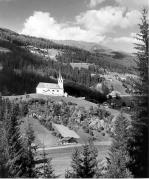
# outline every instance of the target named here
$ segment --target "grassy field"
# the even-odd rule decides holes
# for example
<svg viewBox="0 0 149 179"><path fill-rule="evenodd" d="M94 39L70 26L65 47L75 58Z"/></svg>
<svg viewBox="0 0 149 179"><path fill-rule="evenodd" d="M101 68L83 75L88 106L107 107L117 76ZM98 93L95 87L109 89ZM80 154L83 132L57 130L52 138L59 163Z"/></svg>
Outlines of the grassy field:
<svg viewBox="0 0 149 179"><path fill-rule="evenodd" d="M59 175L59 177L64 177L65 170L70 168L72 152L73 152L74 148L66 148L64 149L56 149L55 151L55 149L47 151L45 152L47 153L49 158L52 157L52 161L53 167L55 170L56 175ZM107 151L108 153L109 146L103 145L105 146L97 146L98 152L98 158L99 164L107 155ZM40 151L39 153L41 153Z"/></svg>
<svg viewBox="0 0 149 179"><path fill-rule="evenodd" d="M90 65L93 65L90 63L71 63L69 64L73 67L71 68L75 68L75 67L80 69L83 68L88 69Z"/></svg>
<svg viewBox="0 0 149 179"><path fill-rule="evenodd" d="M91 102L84 99L78 98L71 96L66 97L60 96L48 96L40 94L32 93L34 94L29 94L27 95L30 97L26 98L26 95L9 96L7 96L3 97L6 98L10 98L8 99L13 100L17 98L17 99L21 98L23 100L27 100L25 101L32 99L32 98L39 99L41 98L47 100L57 101L57 102L62 100L66 102L66 103L70 102L74 103L79 106L88 109L92 106L95 107L97 107L97 104Z"/></svg>
<svg viewBox="0 0 149 179"><path fill-rule="evenodd" d="M42 147L44 145L46 147L50 147L57 146L57 139L56 137L52 135L50 131L40 124L40 123L37 119L29 118L26 118L22 119L23 123L21 125L21 131L24 135L26 129L27 129L28 124L30 123L34 131L35 137L35 144L39 146L40 147Z"/></svg>
<svg viewBox="0 0 149 179"><path fill-rule="evenodd" d="M32 127L35 133L35 142L41 150L38 150L38 152L39 156L42 152L42 148L43 144L44 144L48 158L52 157L52 161L53 167L55 170L56 175L57 175L60 177L64 177L65 170L69 168L71 161L71 156L74 149L74 146L72 146L56 147L57 145L57 138L51 134L51 132L41 125L37 119L29 118L25 118L21 120L24 121L21 125L21 130L22 134L24 134L26 129L27 129L28 123L32 123ZM98 150L98 160L100 161L104 159L107 154L107 153L109 146L108 144L101 144L97 142L95 144ZM80 135L79 143L82 144L86 143L88 140L89 136L90 135L82 132L84 131L80 130L78 132L79 137ZM101 140L105 142L103 138ZM80 146L76 146L79 148L80 148ZM49 150L48 148L49 146Z"/></svg>

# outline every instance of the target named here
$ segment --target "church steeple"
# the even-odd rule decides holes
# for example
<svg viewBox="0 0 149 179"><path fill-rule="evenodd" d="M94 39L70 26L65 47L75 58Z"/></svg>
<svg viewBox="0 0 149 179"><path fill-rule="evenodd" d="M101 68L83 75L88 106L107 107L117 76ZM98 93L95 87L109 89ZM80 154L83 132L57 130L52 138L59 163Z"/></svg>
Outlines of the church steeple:
<svg viewBox="0 0 149 179"><path fill-rule="evenodd" d="M60 70L59 71L58 84L60 88L63 88L63 78L62 78Z"/></svg>

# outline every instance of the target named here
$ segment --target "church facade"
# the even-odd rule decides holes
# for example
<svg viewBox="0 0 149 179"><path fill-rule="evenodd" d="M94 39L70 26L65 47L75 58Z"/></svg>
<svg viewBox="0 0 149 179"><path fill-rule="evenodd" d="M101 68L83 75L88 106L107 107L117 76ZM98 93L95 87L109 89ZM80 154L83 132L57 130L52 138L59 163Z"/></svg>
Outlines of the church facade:
<svg viewBox="0 0 149 179"><path fill-rule="evenodd" d="M58 82L57 84L53 83L48 83L40 82L36 88L36 93L39 94L54 96L66 96L66 92L65 94L64 91L63 79L60 73L59 72Z"/></svg>

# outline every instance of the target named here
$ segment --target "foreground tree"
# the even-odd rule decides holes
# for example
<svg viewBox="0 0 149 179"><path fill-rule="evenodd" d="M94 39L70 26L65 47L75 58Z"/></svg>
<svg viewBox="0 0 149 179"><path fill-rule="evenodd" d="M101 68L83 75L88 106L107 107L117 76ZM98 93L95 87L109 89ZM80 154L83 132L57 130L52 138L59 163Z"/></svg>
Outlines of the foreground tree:
<svg viewBox="0 0 149 179"><path fill-rule="evenodd" d="M129 144L130 146L130 154L132 158L132 160L129 167L135 177L148 177L148 166L149 162L148 157L148 96L148 73L148 67L149 69L148 60L149 54L148 50L149 35L148 30L149 24L147 20L147 17L148 13L147 9L143 9L142 14L141 22L139 25L140 32L137 35L138 44L135 44L136 46L137 51L136 55L137 59L137 69L140 79L138 83L136 83L136 89L140 94L145 96L136 97L136 101L134 114L132 118L131 139Z"/></svg>
<svg viewBox="0 0 149 179"><path fill-rule="evenodd" d="M36 172L36 168L35 166L36 162L35 158L36 154L36 148L37 148L34 144L35 137L34 132L30 123L28 123L28 125L25 136L24 143L24 147L25 155L26 157L24 162L27 164L26 170L26 174L25 172L24 177L29 177L29 178L33 177L37 177Z"/></svg>
<svg viewBox="0 0 149 179"><path fill-rule="evenodd" d="M93 143L89 142L91 143L84 145L82 151L76 148L72 155L72 159L71 166L72 170L67 170L65 176L67 178L90 178L97 177L98 171L98 164L97 159L96 159L98 154L97 150L94 146Z"/></svg>
<svg viewBox="0 0 149 179"><path fill-rule="evenodd" d="M36 170L37 172L37 176L41 178L56 178L56 176L54 172L54 170L51 163L52 162L52 158L48 158L46 151L45 153L45 149L43 146L43 151L41 155L43 156L41 156L42 158L42 164L40 164L39 168L38 166Z"/></svg>
<svg viewBox="0 0 149 179"><path fill-rule="evenodd" d="M35 171L31 172L30 167L31 169L31 164L35 165L36 164L31 161L35 160L33 158L33 153L31 149L32 142L34 137L30 127L28 128L26 136L26 140L23 138L20 132L20 126L19 113L20 115L19 105L11 102L8 100L3 100L2 102L3 106L1 114L1 118L0 125L1 129L0 134L0 177L8 177L6 178L13 177L25 177L36 176L31 174L31 173L35 173Z"/></svg>
<svg viewBox="0 0 149 179"><path fill-rule="evenodd" d="M110 178L128 178L132 177L132 175L128 168L128 164L130 160L127 143L128 143L129 135L129 123L128 119L126 119L122 113L121 113L119 117L117 118L115 122L115 126L113 138L113 143L110 149L109 157L107 161L107 171L105 175L105 177Z"/></svg>

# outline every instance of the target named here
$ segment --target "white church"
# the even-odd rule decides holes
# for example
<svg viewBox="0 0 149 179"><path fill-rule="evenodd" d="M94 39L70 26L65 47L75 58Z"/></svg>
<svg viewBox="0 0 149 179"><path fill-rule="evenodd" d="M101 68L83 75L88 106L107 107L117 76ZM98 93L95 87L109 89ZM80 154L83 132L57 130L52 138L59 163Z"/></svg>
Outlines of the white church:
<svg viewBox="0 0 149 179"><path fill-rule="evenodd" d="M60 72L59 71L58 84L52 83L48 83L40 82L36 88L36 93L39 94L54 96L63 96L67 97L67 93L64 93L64 90L63 79Z"/></svg>

